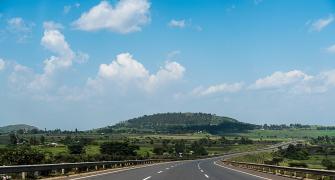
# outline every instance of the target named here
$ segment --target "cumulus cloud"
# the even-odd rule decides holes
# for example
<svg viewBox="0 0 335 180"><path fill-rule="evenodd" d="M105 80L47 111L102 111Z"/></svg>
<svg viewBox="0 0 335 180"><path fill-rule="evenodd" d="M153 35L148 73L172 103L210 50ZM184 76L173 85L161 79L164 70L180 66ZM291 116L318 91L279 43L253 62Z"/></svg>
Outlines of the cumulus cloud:
<svg viewBox="0 0 335 180"><path fill-rule="evenodd" d="M269 76L256 80L256 82L249 86L249 89L254 90L278 90L283 92L296 93L294 94L307 93L322 93L326 92L331 88L335 87L335 70L324 71L319 73L315 75L309 75L299 70L292 70L294 71L282 72L278 71Z"/></svg>
<svg viewBox="0 0 335 180"><path fill-rule="evenodd" d="M0 71L4 70L5 68L5 61L4 60L0 58Z"/></svg>
<svg viewBox="0 0 335 180"><path fill-rule="evenodd" d="M241 91L243 87L243 83L234 83L230 84L224 83L223 84L219 84L210 86L205 88L203 87L198 87L193 90L191 94L198 96L205 96L213 94L222 93L235 93Z"/></svg>
<svg viewBox="0 0 335 180"><path fill-rule="evenodd" d="M15 17L8 20L7 21L7 28L6 28L8 32L15 35L17 39L17 42L22 43L26 41L27 39L31 37L32 33L32 29L34 25L34 23L29 23L25 21L24 20L23 18L19 17Z"/></svg>
<svg viewBox="0 0 335 180"><path fill-rule="evenodd" d="M45 47L47 49L56 54L58 55L56 56L52 56L45 60L44 63L45 64L44 69L44 73L49 74L53 73L57 69L70 67L75 56L75 54L71 49L69 45L66 41L64 35L56 28L60 26L56 24L51 22L47 22L49 23L44 23L45 28L44 35L41 40L41 45Z"/></svg>
<svg viewBox="0 0 335 180"><path fill-rule="evenodd" d="M123 34L140 31L144 25L150 22L150 13L149 11L150 7L150 3L146 0L120 0L114 7L107 1L102 1L97 5L93 7L87 12L83 13L80 18L73 22L73 25L78 29L86 31L92 31L104 29Z"/></svg>
<svg viewBox="0 0 335 180"><path fill-rule="evenodd" d="M313 77L306 74L301 71L297 70L292 70L294 71L284 72L278 71L273 73L273 74L264 78L259 78L261 79L256 80L256 82L249 87L252 89L265 89L278 88L289 85L299 82L304 81L306 81L312 78Z"/></svg>
<svg viewBox="0 0 335 180"><path fill-rule="evenodd" d="M169 27L182 28L183 28L187 25L186 24L184 19L180 20L176 20L172 19L168 24Z"/></svg>
<svg viewBox="0 0 335 180"><path fill-rule="evenodd" d="M15 63L13 66L13 71L10 75L9 80L11 86L20 92L31 93L35 94L39 96L44 96L43 93L47 94L49 90L56 91L57 87L53 87L56 84L55 79L56 74L62 70L68 69L72 66L76 59L82 61L88 59L88 55L82 52L76 53L71 49L63 34L59 31L64 27L62 25L54 22L44 22L44 31L43 36L41 39L41 44L44 48L48 50L54 54L47 58L43 61L44 65L42 73L37 73L32 69L28 67Z"/></svg>
<svg viewBox="0 0 335 180"><path fill-rule="evenodd" d="M88 84L101 87L102 84L112 83L116 85L126 86L127 85L134 85L138 87L147 91L152 91L160 85L173 81L178 80L182 78L185 71L185 68L177 62L166 62L164 67L161 67L155 74L151 74L146 68L129 53L124 53L117 55L116 59L109 64L101 64L99 68L98 75L97 79L89 79Z"/></svg>
<svg viewBox="0 0 335 180"><path fill-rule="evenodd" d="M331 16L330 14L330 16L326 18L322 18L317 20L313 22L312 22L311 26L311 30L314 31L320 31L322 30L333 22L334 19L332 14Z"/></svg>

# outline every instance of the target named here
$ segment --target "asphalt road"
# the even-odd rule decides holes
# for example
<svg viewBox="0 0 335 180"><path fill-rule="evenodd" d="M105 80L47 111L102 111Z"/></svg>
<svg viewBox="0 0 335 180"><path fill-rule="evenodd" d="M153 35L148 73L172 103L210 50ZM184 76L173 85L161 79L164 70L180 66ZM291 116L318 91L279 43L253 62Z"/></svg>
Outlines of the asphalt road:
<svg viewBox="0 0 335 180"><path fill-rule="evenodd" d="M72 180L87 179L94 180L111 180L109 179L118 180L248 180L271 179L288 179L281 177L257 172L253 172L236 169L232 169L232 167L224 166L217 161L222 158L214 158L199 160L186 161L157 164L145 167L127 170L123 171L111 172L104 173L81 177L77 178L73 178Z"/></svg>

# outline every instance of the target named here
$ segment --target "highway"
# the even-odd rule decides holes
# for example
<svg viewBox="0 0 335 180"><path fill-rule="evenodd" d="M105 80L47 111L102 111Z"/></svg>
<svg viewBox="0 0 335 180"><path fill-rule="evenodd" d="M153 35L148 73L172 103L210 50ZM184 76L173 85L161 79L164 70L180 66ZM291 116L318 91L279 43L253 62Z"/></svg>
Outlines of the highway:
<svg viewBox="0 0 335 180"><path fill-rule="evenodd" d="M219 160L223 157L217 158L213 158L198 160L184 161L164 163L157 164L151 165L145 167L128 169L129 170L114 171L74 178L72 180L86 179L93 180L111 180L109 179L118 180L248 180L271 179L280 180L289 179L283 177L257 172L246 170L237 169L229 166L222 165Z"/></svg>

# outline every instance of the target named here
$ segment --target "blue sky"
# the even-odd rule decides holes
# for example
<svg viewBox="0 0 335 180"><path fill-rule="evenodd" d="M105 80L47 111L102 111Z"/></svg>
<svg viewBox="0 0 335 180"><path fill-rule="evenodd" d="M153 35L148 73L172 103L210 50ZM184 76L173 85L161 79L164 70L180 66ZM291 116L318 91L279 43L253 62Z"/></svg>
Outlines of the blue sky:
<svg viewBox="0 0 335 180"><path fill-rule="evenodd" d="M162 1L156 0L64 1L40 0L34 1L14 0L0 0L0 126L10 124L23 123L35 125L41 128L88 129L108 125L140 115L164 112L204 112L233 117L241 121L259 124L268 123L293 123L334 125L335 85L335 27L334 15L335 1L246 0L242 1L201 0L183 1L176 0Z"/></svg>

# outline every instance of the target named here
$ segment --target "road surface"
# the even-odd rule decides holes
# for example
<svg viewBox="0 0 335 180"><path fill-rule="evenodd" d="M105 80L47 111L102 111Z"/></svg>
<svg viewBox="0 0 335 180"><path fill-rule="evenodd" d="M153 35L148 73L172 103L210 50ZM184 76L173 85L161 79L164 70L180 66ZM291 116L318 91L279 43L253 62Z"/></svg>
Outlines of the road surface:
<svg viewBox="0 0 335 180"><path fill-rule="evenodd" d="M229 166L222 165L219 160L223 158L213 158L198 160L187 161L173 162L157 164L139 168L135 168L127 170L116 171L108 172L97 174L74 178L71 180L80 180L78 179L87 180L130 180L248 180L271 179L280 180L289 179L283 177L247 170L239 169Z"/></svg>

